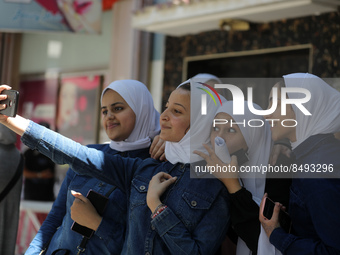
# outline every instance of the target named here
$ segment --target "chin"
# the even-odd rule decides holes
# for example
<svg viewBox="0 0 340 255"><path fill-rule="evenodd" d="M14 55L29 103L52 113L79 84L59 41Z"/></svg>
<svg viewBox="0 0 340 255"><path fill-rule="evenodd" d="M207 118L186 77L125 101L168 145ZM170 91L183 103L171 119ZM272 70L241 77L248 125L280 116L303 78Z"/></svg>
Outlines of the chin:
<svg viewBox="0 0 340 255"><path fill-rule="evenodd" d="M163 140L167 140L167 137L169 137L165 134L167 133L161 130L160 135L159 133L159 137Z"/></svg>

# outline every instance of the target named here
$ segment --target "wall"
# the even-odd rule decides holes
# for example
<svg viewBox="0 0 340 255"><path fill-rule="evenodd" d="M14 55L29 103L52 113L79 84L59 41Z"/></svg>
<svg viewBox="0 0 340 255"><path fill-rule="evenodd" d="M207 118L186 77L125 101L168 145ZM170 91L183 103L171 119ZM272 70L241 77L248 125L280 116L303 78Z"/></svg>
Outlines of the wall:
<svg viewBox="0 0 340 255"><path fill-rule="evenodd" d="M102 33L98 35L72 34L60 33L27 33L23 34L21 51L20 74L43 73L50 69L54 69L62 71L77 71L99 69L107 69L110 61L110 51L112 36L112 11L107 11L103 13L102 22ZM62 50L59 58L52 58L47 56L47 50L49 41L60 41L62 44Z"/></svg>

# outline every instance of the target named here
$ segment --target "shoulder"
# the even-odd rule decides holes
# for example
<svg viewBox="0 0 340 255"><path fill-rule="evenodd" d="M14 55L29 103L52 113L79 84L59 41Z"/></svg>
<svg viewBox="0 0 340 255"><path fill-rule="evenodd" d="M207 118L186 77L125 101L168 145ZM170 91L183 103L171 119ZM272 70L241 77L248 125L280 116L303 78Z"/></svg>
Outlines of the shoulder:
<svg viewBox="0 0 340 255"><path fill-rule="evenodd" d="M91 144L87 145L88 148L92 148L103 151L104 150L110 149L110 148L109 144Z"/></svg>
<svg viewBox="0 0 340 255"><path fill-rule="evenodd" d="M151 158L150 157L149 148L150 147L136 150L128 151L127 153L128 157L136 158L137 157L143 159Z"/></svg>

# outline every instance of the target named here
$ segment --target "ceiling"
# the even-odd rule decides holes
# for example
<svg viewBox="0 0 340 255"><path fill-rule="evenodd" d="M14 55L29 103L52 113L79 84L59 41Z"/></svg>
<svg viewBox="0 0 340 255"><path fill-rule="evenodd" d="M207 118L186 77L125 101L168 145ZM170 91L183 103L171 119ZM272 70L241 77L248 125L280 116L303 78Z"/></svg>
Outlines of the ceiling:
<svg viewBox="0 0 340 255"><path fill-rule="evenodd" d="M323 13L332 12L336 11L340 4L340 0L209 0L179 0L173 1L169 4L160 4L146 7L137 11L133 14L133 27L137 29L156 33L160 33L173 36L179 36L198 33L206 31L219 29L220 21L224 19L232 19L243 20L256 23L263 23L292 18L314 15L319 15Z"/></svg>

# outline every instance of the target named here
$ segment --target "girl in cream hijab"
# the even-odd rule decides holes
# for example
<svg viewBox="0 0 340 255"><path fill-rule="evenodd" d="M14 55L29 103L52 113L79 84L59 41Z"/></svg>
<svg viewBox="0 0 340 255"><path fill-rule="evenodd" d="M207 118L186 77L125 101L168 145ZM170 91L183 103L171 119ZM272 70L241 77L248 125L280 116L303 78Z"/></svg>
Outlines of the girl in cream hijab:
<svg viewBox="0 0 340 255"><path fill-rule="evenodd" d="M281 227L278 221L278 216L282 204L276 203L273 215L270 220L263 216L266 194L262 200L260 212L260 220L270 243L284 254L336 254L340 253L339 231L340 227L339 217L340 213L340 182L339 178L340 166L340 141L336 140L333 133L340 131L340 93L326 83L320 78L314 75L306 73L294 73L283 77L286 88L302 88L308 90L311 96L309 100L302 105L312 114L307 116L294 105L286 105L286 115L282 115L279 103L276 111L266 118L281 120L272 129L272 136L274 140L287 137L291 142L296 160L296 165L299 171L295 171L296 175L292 182L289 206L289 211L292 221L293 234L285 232ZM285 127L279 123L284 119L295 119L297 126ZM300 99L306 96L302 93L288 92L288 99ZM279 99L281 95L279 90Z"/></svg>

